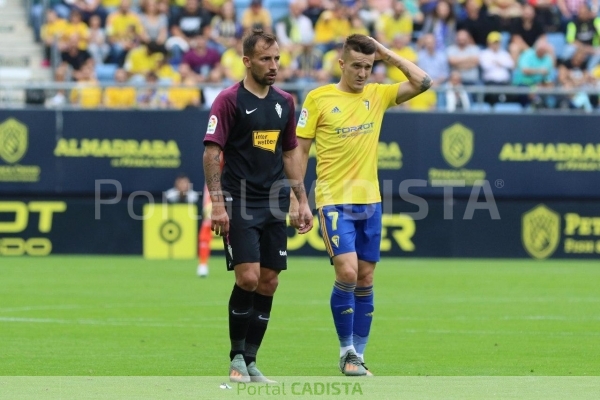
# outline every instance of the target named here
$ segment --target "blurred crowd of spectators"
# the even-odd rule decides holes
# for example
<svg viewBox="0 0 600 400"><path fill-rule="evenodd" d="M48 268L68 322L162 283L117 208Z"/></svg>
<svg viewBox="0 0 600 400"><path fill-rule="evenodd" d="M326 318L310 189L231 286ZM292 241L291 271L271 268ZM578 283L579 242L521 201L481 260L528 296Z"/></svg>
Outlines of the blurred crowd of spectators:
<svg viewBox="0 0 600 400"><path fill-rule="evenodd" d="M338 62L343 38L355 32L371 35L396 53L416 63L432 77L435 87L410 101L405 107L416 110L445 109L449 111L471 108L476 99L464 90L471 85L571 88L573 94L557 96L487 94L484 100L488 104L507 102L534 108L573 108L589 111L598 107L598 96L586 92L600 86L600 19L598 15L598 0L412 0L264 0L188 0L50 0L50 7L34 3L31 13L36 39L44 43L46 51L45 65L55 67L55 81L75 81L81 85L68 93L60 92L48 101L51 105L70 104L83 107L138 108L177 108L209 106L220 89L210 87L198 90L200 82L226 85L244 78L245 69L241 61L241 39L248 30L258 26L277 35L281 53L279 81L304 86L338 81L341 73ZM382 83L407 80L400 70L376 62L371 80ZM171 83L169 87L138 90L130 83ZM103 90L94 84L100 81L115 84Z"/></svg>

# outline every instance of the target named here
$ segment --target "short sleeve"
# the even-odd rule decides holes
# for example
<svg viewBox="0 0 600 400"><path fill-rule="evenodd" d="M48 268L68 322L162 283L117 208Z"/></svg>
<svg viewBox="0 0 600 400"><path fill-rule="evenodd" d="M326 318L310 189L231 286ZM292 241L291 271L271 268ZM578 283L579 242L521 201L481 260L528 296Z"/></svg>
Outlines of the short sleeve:
<svg viewBox="0 0 600 400"><path fill-rule="evenodd" d="M306 98L301 111L297 125L296 132L297 137L308 139L314 139L316 135L316 128L319 117L319 112L311 91Z"/></svg>
<svg viewBox="0 0 600 400"><path fill-rule="evenodd" d="M379 86L378 89L382 99L384 100L383 103L385 105L386 109L392 107L396 106L398 104L396 100L397 99L399 87L401 83L397 83L393 84L384 84Z"/></svg>
<svg viewBox="0 0 600 400"><path fill-rule="evenodd" d="M213 143L218 144L223 149L228 138L228 134L234 125L236 112L236 106L228 92L221 92L212 104L206 132L204 140L204 144Z"/></svg>

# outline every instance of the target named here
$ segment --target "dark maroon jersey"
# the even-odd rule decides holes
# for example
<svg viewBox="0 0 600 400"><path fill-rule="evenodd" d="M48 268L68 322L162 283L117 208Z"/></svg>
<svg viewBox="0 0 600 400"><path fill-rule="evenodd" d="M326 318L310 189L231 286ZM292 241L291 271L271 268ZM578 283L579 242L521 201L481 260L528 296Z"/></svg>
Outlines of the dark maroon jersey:
<svg viewBox="0 0 600 400"><path fill-rule="evenodd" d="M289 188L284 183L283 152L293 150L298 144L295 131L295 109L291 95L273 86L270 87L268 94L263 100L250 92L239 82L221 92L212 105L204 144L213 143L218 144L223 151L225 161L222 173L222 189L231 195L236 206L243 198L254 206L269 206L269 199L276 201L281 200L285 205L289 200Z"/></svg>

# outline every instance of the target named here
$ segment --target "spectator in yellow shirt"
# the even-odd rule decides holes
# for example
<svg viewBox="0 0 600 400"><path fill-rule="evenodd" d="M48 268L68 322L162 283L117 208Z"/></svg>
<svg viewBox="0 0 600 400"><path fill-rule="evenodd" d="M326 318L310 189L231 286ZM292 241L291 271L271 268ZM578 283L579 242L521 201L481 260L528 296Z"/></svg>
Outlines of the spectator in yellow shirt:
<svg viewBox="0 0 600 400"><path fill-rule="evenodd" d="M113 86L107 87L104 91L103 105L108 108L122 109L133 108L136 104L136 89L133 87L126 84L128 76L126 71L120 68L115 71L114 78L116 84Z"/></svg>
<svg viewBox="0 0 600 400"><path fill-rule="evenodd" d="M52 46L56 44L59 48L60 51L65 46L60 43L67 29L67 21L58 17L57 13L52 9L48 9L46 12L46 22L41 29L41 38L44 44L44 56L43 65L49 67L50 63L52 51Z"/></svg>
<svg viewBox="0 0 600 400"><path fill-rule="evenodd" d="M322 52L326 52L333 48L337 42L345 40L346 37L350 35L351 30L351 26L344 9L341 5L337 5L333 11L328 10L323 12L317 21L315 28L315 33L314 40Z"/></svg>
<svg viewBox="0 0 600 400"><path fill-rule="evenodd" d="M131 0L122 0L118 10L109 15L106 24L107 37L111 47L110 62L122 65L128 52L136 46L144 35L143 27L139 17L135 12L131 11Z"/></svg>
<svg viewBox="0 0 600 400"><path fill-rule="evenodd" d="M94 109L101 105L102 99L102 91L95 76L94 67L93 62L88 62L82 66L77 83L76 87L71 91L69 99L71 104L74 106L89 109Z"/></svg>
<svg viewBox="0 0 600 400"><path fill-rule="evenodd" d="M398 34L412 35L413 29L413 21L409 13L406 11L404 3L401 1L396 1L393 6L392 13L382 15L376 24L376 37L379 42L387 46L392 43L394 37Z"/></svg>
<svg viewBox="0 0 600 400"><path fill-rule="evenodd" d="M167 95L168 97L169 108L178 109L183 109L191 107L200 107L200 90L197 86L198 83L195 74L189 66L189 65L182 63L179 68L179 72L181 76L181 84L170 88Z"/></svg>
<svg viewBox="0 0 600 400"><path fill-rule="evenodd" d="M437 93L433 90L428 90L413 98L406 103L406 108L412 111L417 111L422 112L435 110L437 105Z"/></svg>
<svg viewBox="0 0 600 400"><path fill-rule="evenodd" d="M246 32L250 31L255 28L259 28L268 33L272 33L272 18L270 12L266 9L262 7L262 0L252 0L249 7L245 10L242 16L242 20L241 22L243 27Z"/></svg>
<svg viewBox="0 0 600 400"><path fill-rule="evenodd" d="M241 81L246 76L246 68L242 61L243 52L242 41L238 39L234 46L225 51L221 57L221 61L220 63L226 79L228 80L230 84Z"/></svg>
<svg viewBox="0 0 600 400"><path fill-rule="evenodd" d="M357 15L355 15L350 19L351 27L350 33L353 34L361 34L367 36L371 35L370 34L364 23L361 18Z"/></svg>
<svg viewBox="0 0 600 400"><path fill-rule="evenodd" d="M170 83L175 84L179 84L181 81L181 77L179 72L169 63L167 58L163 57L158 63L158 65L156 68L156 74L158 77L160 82Z"/></svg>
<svg viewBox="0 0 600 400"><path fill-rule="evenodd" d="M79 39L78 44L78 48L81 50L85 50L88 48L89 34L89 29L87 24L82 21L82 17L80 12L74 9L71 12L69 16L69 21L66 25L66 28L63 34L63 40L67 40L71 37L76 35Z"/></svg>
<svg viewBox="0 0 600 400"><path fill-rule="evenodd" d="M142 44L132 50L128 54L124 64L124 68L133 79L137 80L141 80L146 77L149 72L155 72L158 68L164 58L164 54L161 51L161 47L154 42L151 42L147 44Z"/></svg>
<svg viewBox="0 0 600 400"><path fill-rule="evenodd" d="M397 34L393 39L390 48L391 51L400 56L416 64L418 59L417 53L409 46L410 40L410 36L403 34ZM393 82L401 82L409 80L400 69L395 67L391 67L388 63L387 68L387 77Z"/></svg>
<svg viewBox="0 0 600 400"><path fill-rule="evenodd" d="M343 42L341 42L336 44L336 47L324 54L323 59L323 63L322 67L323 73L327 74L328 80L332 82L336 82L340 80L342 73L340 66L339 61L342 57Z"/></svg>

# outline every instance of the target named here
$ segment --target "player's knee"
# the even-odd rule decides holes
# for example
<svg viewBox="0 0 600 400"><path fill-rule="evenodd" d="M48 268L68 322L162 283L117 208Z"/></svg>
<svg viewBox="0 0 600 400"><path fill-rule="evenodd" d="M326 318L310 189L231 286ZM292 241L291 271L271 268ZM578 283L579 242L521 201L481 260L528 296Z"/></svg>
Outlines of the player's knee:
<svg viewBox="0 0 600 400"><path fill-rule="evenodd" d="M258 288L259 278L253 271L247 271L237 276L237 285L243 289L247 291L254 291Z"/></svg>
<svg viewBox="0 0 600 400"><path fill-rule="evenodd" d="M360 273L357 279L357 286L360 287L365 287L372 286L373 284L373 275L372 271L371 273L365 275Z"/></svg>
<svg viewBox="0 0 600 400"><path fill-rule="evenodd" d="M346 283L353 283L357 282L357 272L352 268L338 268L336 274L336 280Z"/></svg>
<svg viewBox="0 0 600 400"><path fill-rule="evenodd" d="M269 296L273 296L278 286L279 281L278 280L278 275L273 275L275 276L262 277L259 281L257 290L262 294Z"/></svg>

